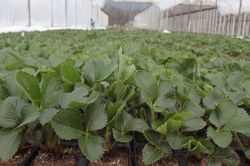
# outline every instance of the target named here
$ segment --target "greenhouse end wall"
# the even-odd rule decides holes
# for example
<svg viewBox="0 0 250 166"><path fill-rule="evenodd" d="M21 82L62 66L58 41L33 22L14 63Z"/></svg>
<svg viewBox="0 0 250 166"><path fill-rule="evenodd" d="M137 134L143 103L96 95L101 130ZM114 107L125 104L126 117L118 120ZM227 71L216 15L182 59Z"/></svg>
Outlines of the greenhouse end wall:
<svg viewBox="0 0 250 166"><path fill-rule="evenodd" d="M91 28L91 19L93 19L95 23L95 28L103 28L108 26L108 17L101 9L102 6L92 1L72 0L50 0L46 1L42 0L0 0L0 31L10 31L29 30L34 30L64 28L76 28L87 29Z"/></svg>

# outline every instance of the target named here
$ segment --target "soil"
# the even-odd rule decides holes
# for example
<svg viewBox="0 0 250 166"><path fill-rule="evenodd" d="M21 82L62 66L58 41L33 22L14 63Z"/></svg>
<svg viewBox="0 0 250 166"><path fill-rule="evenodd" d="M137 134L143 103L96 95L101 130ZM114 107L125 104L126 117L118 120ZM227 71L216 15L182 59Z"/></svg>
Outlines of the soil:
<svg viewBox="0 0 250 166"><path fill-rule="evenodd" d="M178 161L170 158L163 158L157 162L153 164L149 165L144 164L143 160L142 159L142 155L138 155L137 160L138 166L178 166Z"/></svg>
<svg viewBox="0 0 250 166"><path fill-rule="evenodd" d="M76 166L77 164L77 162L73 154L66 154L59 158L60 157L55 157L55 155L51 153L48 153L40 152L36 158L35 158L33 162L33 166Z"/></svg>
<svg viewBox="0 0 250 166"><path fill-rule="evenodd" d="M92 162L88 165L91 166L128 166L129 160L128 150L119 148L120 149L113 149L112 151L104 153L103 158L100 160L96 162Z"/></svg>
<svg viewBox="0 0 250 166"><path fill-rule="evenodd" d="M32 150L34 149L30 148L25 149L27 148L23 149L18 152L17 153L13 158L7 161L0 161L0 166L16 166L21 165L32 152Z"/></svg>
<svg viewBox="0 0 250 166"><path fill-rule="evenodd" d="M29 154L19 154L21 155L17 155L13 157L13 159L6 161L0 161L0 166L17 166L22 164L28 155Z"/></svg>

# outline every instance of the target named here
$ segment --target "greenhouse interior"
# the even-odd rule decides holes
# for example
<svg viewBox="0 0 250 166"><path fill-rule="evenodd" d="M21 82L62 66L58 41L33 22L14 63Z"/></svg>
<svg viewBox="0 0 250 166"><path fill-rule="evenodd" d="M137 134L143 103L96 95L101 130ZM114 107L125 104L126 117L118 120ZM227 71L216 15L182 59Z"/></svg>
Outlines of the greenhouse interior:
<svg viewBox="0 0 250 166"><path fill-rule="evenodd" d="M0 166L250 166L250 0L0 0Z"/></svg>

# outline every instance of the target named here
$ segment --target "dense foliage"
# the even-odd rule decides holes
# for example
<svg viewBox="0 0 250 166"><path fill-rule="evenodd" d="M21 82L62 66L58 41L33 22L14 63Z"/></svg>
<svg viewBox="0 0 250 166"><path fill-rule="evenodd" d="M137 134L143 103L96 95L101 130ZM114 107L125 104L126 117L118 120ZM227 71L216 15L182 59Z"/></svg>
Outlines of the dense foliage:
<svg viewBox="0 0 250 166"><path fill-rule="evenodd" d="M129 32L117 30L97 31L68 31L28 32L24 37L17 33L0 35L0 98L1 102L0 115L0 158L6 160L11 158L22 144L27 143L34 144L46 149L55 149L60 144L60 140L78 140L80 151L90 160L100 160L105 149L109 149L114 141L124 143L129 142L133 139L131 132L142 133L146 141L143 150L143 159L146 164L153 163L165 156L170 156L173 151L181 149L200 159L205 159L209 166L227 165L234 166L239 164L239 157L235 151L239 146L245 153L246 157L250 157L250 152L243 141L249 141L250 131L250 118L249 114L250 102L250 42L224 37L183 34L166 34L147 32Z"/></svg>

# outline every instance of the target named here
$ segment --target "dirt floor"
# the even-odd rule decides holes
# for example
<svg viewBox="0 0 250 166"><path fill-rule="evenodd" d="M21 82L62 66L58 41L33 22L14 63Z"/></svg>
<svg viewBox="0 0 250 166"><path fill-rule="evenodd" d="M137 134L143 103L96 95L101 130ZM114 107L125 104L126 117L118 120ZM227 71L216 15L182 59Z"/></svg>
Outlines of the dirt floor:
<svg viewBox="0 0 250 166"><path fill-rule="evenodd" d="M149 165L144 164L142 159L142 155L138 155L138 160L137 158L138 162L138 166L178 166L178 161L177 161L173 159L168 158L164 158L153 164Z"/></svg>
<svg viewBox="0 0 250 166"><path fill-rule="evenodd" d="M33 162L33 166L76 166L77 164L77 162L74 156L69 154L65 155L60 158L56 158L53 154L47 153L39 153L38 155Z"/></svg>
<svg viewBox="0 0 250 166"><path fill-rule="evenodd" d="M129 158L128 151L125 149L115 149L109 152L105 153L104 153L103 157L100 161L94 162L92 162L88 165L91 166L128 166Z"/></svg>

